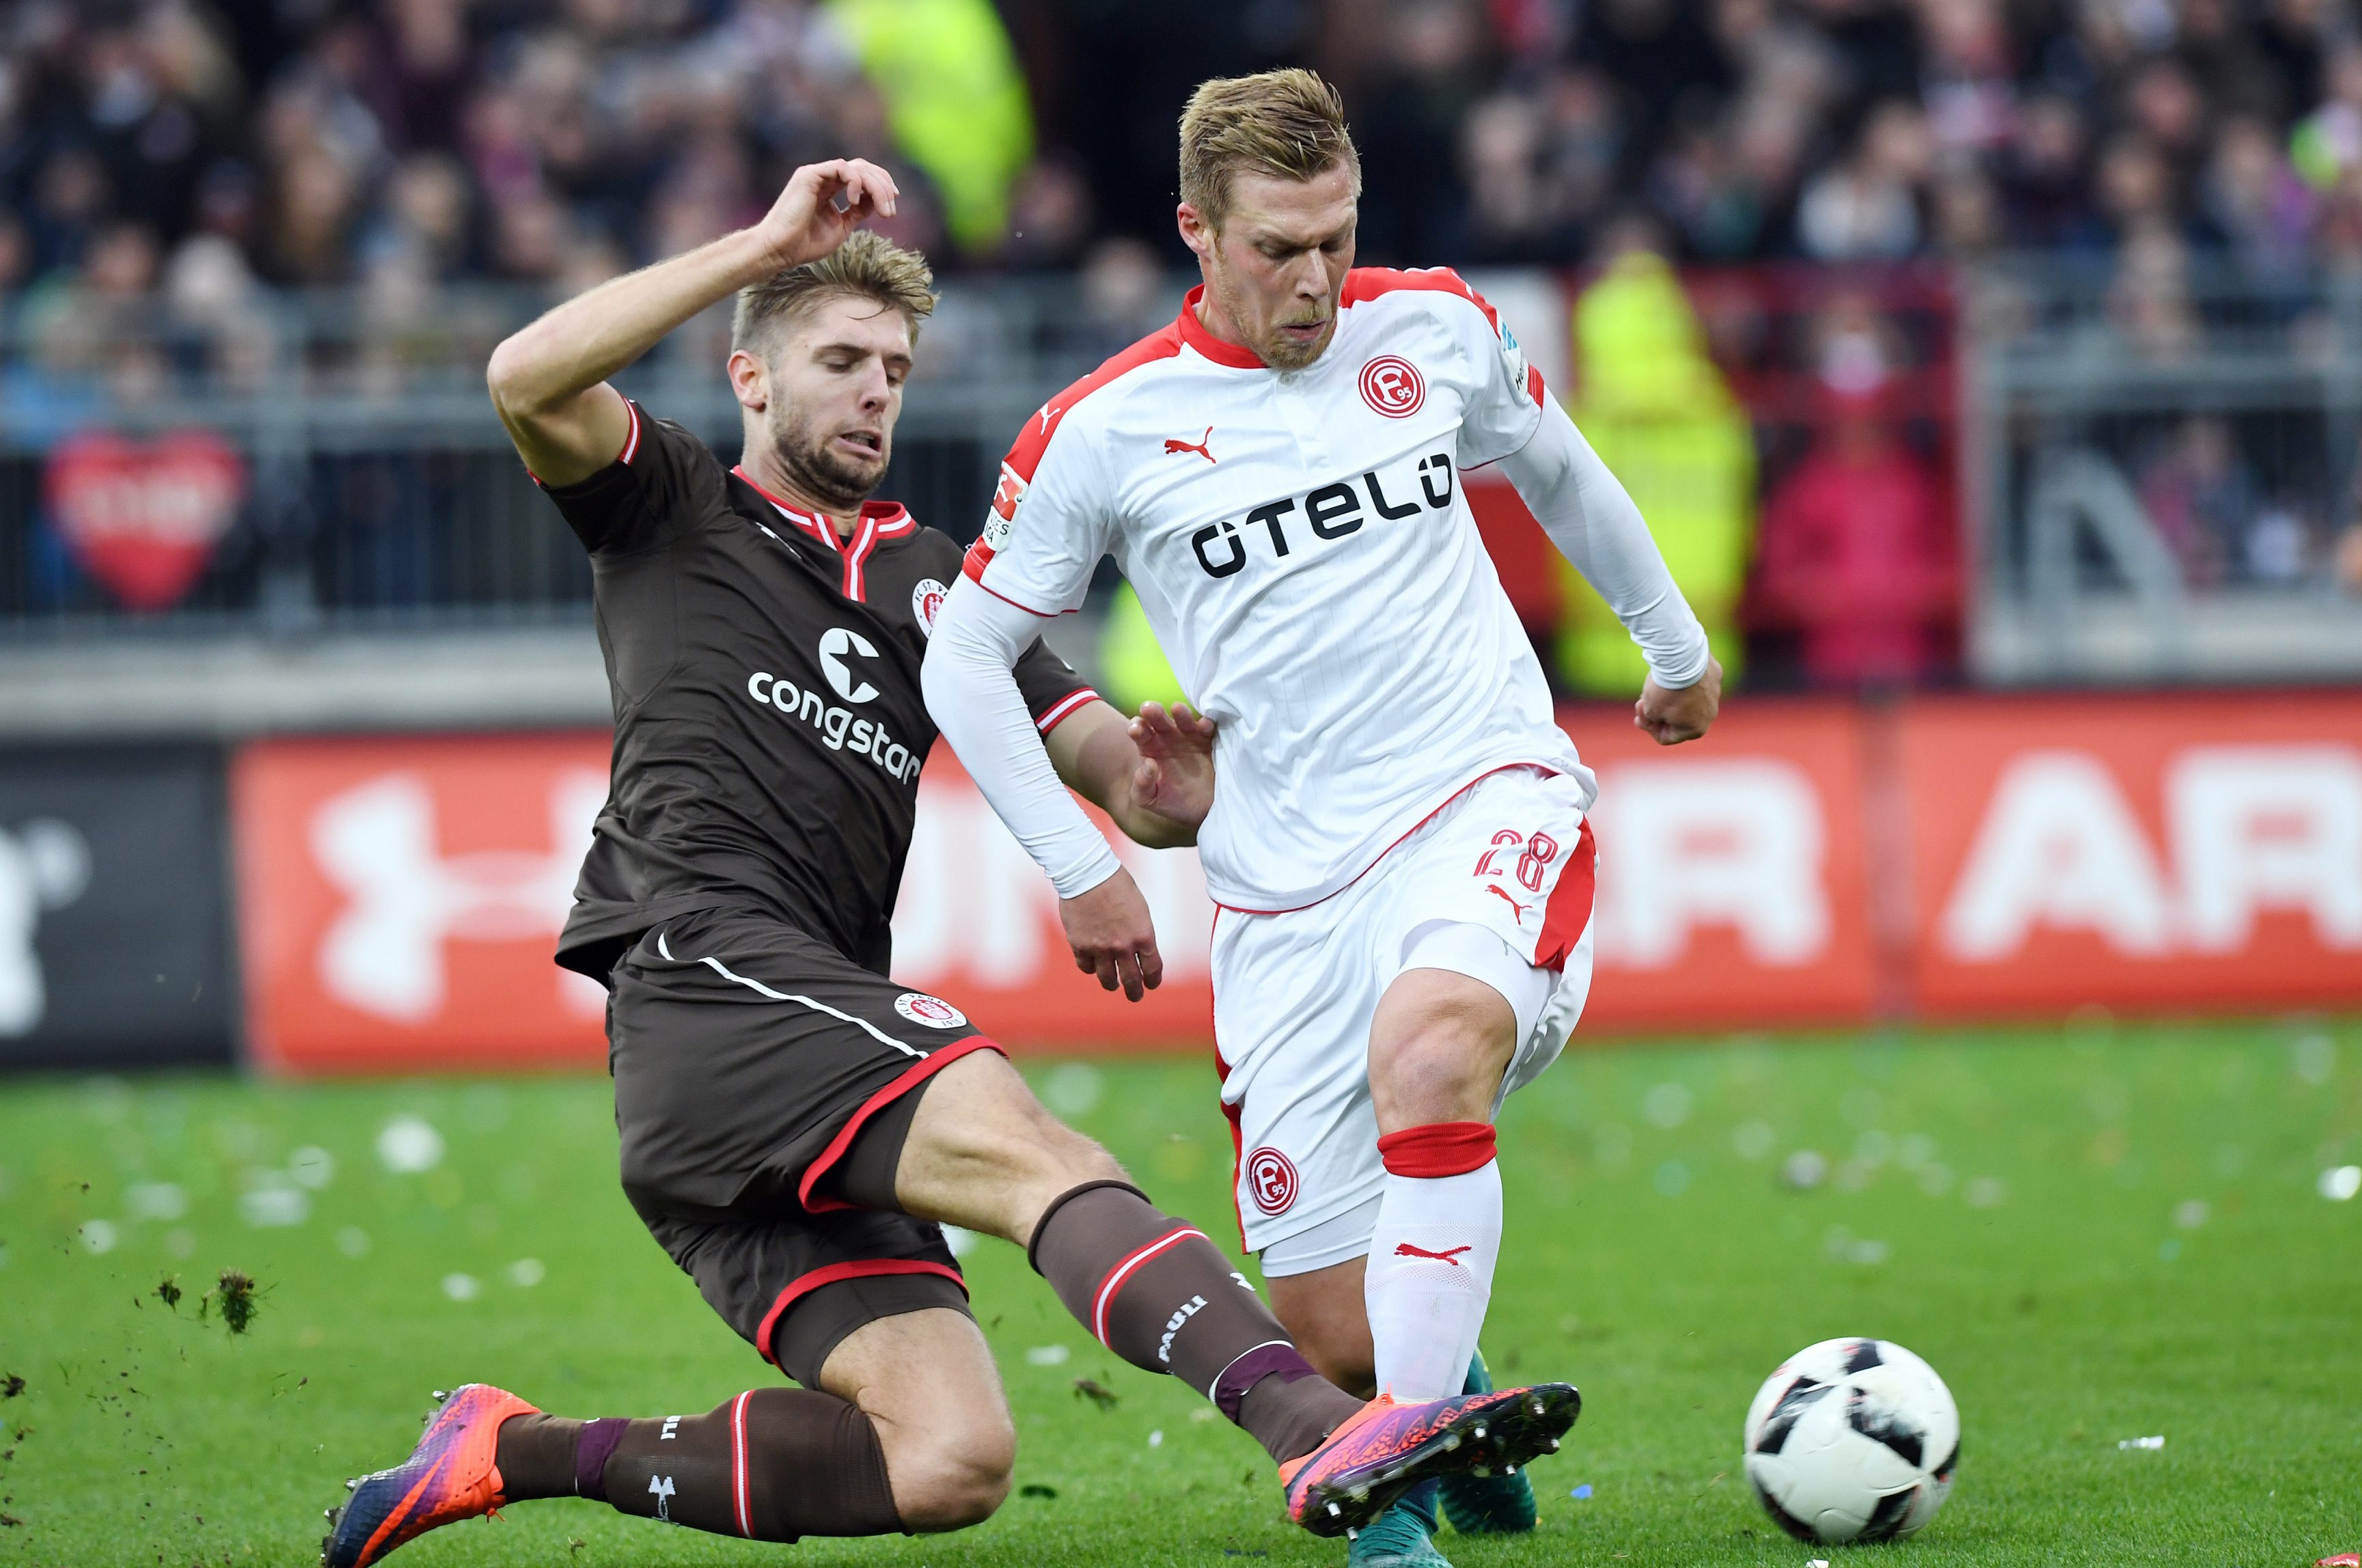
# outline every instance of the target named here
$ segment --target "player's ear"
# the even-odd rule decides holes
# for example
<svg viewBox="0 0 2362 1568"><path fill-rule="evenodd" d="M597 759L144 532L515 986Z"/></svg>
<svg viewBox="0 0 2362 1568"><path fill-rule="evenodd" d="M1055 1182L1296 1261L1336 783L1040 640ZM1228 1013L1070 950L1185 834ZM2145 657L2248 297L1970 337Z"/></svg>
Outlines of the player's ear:
<svg viewBox="0 0 2362 1568"><path fill-rule="evenodd" d="M727 373L736 399L743 407L752 412L760 413L767 411L770 394L768 365L761 357L743 347L732 352L727 362Z"/></svg>
<svg viewBox="0 0 2362 1568"><path fill-rule="evenodd" d="M1193 204L1185 201L1178 204L1176 209L1176 225L1181 239L1200 260L1210 260L1217 240L1215 231Z"/></svg>

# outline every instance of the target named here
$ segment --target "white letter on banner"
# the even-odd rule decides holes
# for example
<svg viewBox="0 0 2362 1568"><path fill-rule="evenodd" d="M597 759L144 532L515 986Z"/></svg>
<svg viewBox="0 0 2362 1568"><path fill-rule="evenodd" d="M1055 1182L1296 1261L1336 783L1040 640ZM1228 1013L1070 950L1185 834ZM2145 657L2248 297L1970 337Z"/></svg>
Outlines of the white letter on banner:
<svg viewBox="0 0 2362 1568"><path fill-rule="evenodd" d="M1998 962L2020 950L2036 926L2092 929L2121 954L2145 957L2163 954L2169 943L2169 913L2165 884L2151 847L2109 771L2092 755L2078 751L2036 751L2014 757L2001 777L1938 927L1947 955L1962 962Z"/></svg>
<svg viewBox="0 0 2362 1568"><path fill-rule="evenodd" d="M1599 808L1601 963L1640 968L1665 968L1680 959L1696 925L1735 926L1744 951L1759 964L1784 967L1811 964L1826 954L1831 932L1830 902L1825 881L1826 827L1820 799L1810 778L1793 764L1769 757L1716 761L1622 763L1603 769Z"/></svg>
<svg viewBox="0 0 2362 1568"><path fill-rule="evenodd" d="M2165 795L2181 887L2190 944L2203 952L2234 953L2250 943L2257 913L2275 909L2306 911L2320 943L2333 949L2362 948L2362 757L2351 747L2330 745L2196 746L2175 755L2167 767Z"/></svg>

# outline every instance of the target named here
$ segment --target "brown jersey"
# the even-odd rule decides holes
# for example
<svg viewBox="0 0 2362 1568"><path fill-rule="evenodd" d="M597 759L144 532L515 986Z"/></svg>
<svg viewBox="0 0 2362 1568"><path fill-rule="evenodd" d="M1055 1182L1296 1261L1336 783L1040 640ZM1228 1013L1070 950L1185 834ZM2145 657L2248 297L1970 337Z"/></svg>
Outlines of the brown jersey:
<svg viewBox="0 0 2362 1568"><path fill-rule="evenodd" d="M922 695L921 667L936 610L961 567L961 547L893 503L868 502L852 536L768 495L678 425L647 417L634 403L628 443L616 461L587 480L546 491L591 555L596 626L613 693L615 726L611 783L557 955L561 965L603 980L618 956L648 930L689 911L727 907L771 913L880 976L890 965L890 917L912 834L919 772L937 736ZM1044 733L1095 695L1068 665L1037 642L1016 666L1020 688Z"/></svg>

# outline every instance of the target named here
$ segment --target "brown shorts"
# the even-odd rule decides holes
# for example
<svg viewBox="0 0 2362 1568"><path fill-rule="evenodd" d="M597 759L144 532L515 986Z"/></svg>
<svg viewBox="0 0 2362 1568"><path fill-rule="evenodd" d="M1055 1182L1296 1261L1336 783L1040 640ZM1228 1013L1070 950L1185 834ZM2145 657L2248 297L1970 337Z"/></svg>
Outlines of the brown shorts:
<svg viewBox="0 0 2362 1568"><path fill-rule="evenodd" d="M947 1005L855 966L824 943L767 915L716 909L677 918L646 933L612 971L609 1028L624 1191L646 1225L726 1322L795 1380L811 1386L835 1344L870 1320L936 1306L966 1311L965 1285L937 1224L892 1211L892 1173L920 1096L934 1073L974 1050L999 1048Z"/></svg>

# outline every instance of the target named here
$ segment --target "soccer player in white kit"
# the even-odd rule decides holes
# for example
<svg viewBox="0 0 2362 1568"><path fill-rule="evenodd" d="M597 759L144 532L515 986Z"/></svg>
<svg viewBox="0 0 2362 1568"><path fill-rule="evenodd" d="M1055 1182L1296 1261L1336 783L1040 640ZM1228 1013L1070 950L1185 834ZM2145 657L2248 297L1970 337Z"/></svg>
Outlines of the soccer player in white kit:
<svg viewBox="0 0 2362 1568"><path fill-rule="evenodd" d="M1046 619L1079 607L1101 555L1111 554L1132 584L1182 686L1216 729L1217 793L1198 844L1217 914L1211 955L1222 1099L1239 1143L1238 1200L1245 1245L1259 1253L1277 1314L1331 1380L1413 1399L1458 1392L1470 1373L1500 1247L1503 1202L1491 1125L1503 1099L1556 1058L1590 983L1594 778L1558 724L1543 674L1484 548L1463 494L1466 470L1497 462L1555 544L1617 611L1650 661L1634 722L1665 745L1702 735L1718 707L1720 671L1639 514L1484 301L1451 272L1352 269L1360 169L1335 91L1307 71L1206 83L1183 116L1180 228L1205 277L1175 321L1041 408L1009 454L988 522L940 615L923 673L929 709L982 790L1054 882L1078 965L1135 996L1161 974L1145 901L1056 778L1010 672ZM1440 1562L1424 1532L1356 1540L1356 1562ZM1517 1499L1445 1503L1456 1524L1531 1522L1521 1477Z"/></svg>

